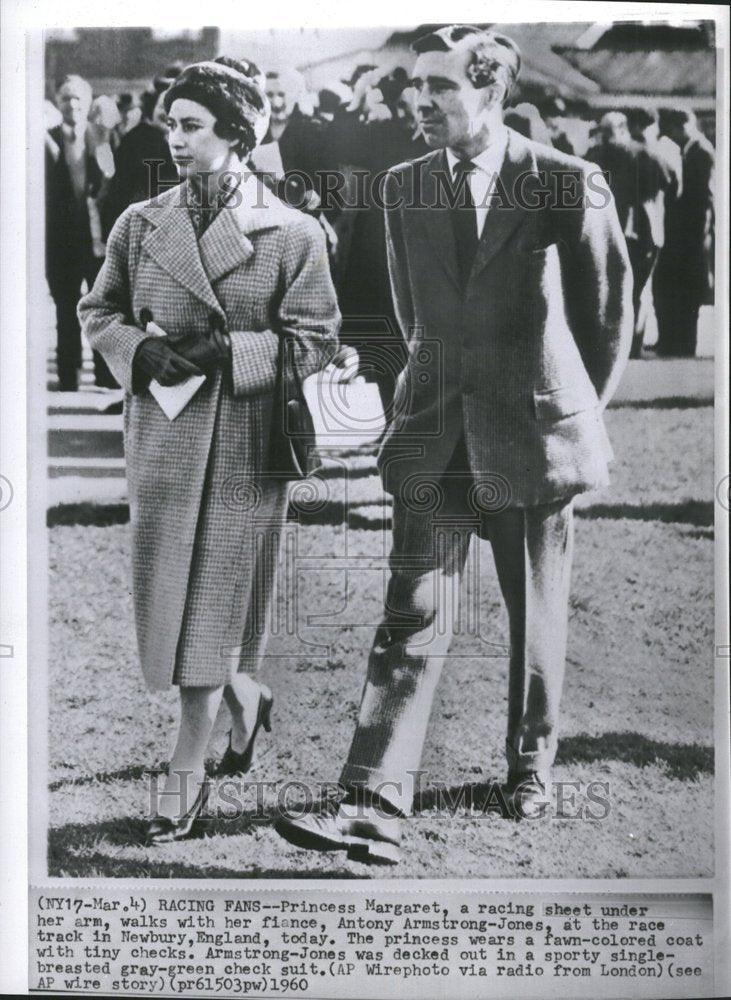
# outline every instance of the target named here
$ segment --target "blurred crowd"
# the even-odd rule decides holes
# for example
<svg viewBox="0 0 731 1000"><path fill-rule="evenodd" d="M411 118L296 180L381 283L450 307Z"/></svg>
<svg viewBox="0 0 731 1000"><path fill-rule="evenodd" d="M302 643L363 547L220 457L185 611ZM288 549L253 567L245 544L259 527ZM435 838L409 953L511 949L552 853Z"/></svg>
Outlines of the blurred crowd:
<svg viewBox="0 0 731 1000"><path fill-rule="evenodd" d="M373 65L359 65L350 76L312 94L296 70L273 70L263 75L271 107L271 124L248 165L289 204L316 217L325 231L343 319L342 341L359 348L362 374L378 383L385 407L390 401L397 374L403 366L402 340L397 331L386 264L383 213L362 178L429 151L418 126L417 97L405 69L399 67L386 74ZM713 194L714 151L691 111L675 109L612 111L597 119L587 108L577 112L559 98L547 98L540 108L526 102L507 109L506 124L529 138L594 162L604 172L615 199L634 274L635 336L631 355L641 358L649 348L662 356L694 356L700 305L713 302L714 213ZM89 82L78 76L66 76L57 86L54 101L46 101L46 272L57 315L57 370L60 390L74 391L78 386L82 342L75 308L84 286L91 286L104 259L105 241L115 221L128 205L154 196L179 180L168 150L166 116L160 99L183 67L173 64L157 75L144 92L94 96ZM96 386L117 386L101 356L93 356ZM657 327L657 343L644 344L650 325Z"/></svg>

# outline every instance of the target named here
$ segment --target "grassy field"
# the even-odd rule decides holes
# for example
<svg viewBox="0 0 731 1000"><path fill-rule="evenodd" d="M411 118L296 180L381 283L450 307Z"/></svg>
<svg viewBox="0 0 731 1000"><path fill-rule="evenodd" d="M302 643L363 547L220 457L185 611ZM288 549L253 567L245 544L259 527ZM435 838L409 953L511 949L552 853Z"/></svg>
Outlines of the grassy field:
<svg viewBox="0 0 731 1000"><path fill-rule="evenodd" d="M488 547L481 547L464 591L465 606L479 608L480 631L456 637L436 697L423 763L427 776L416 816L407 825L403 862L392 869L375 871L335 855L305 853L279 840L270 823L286 781L335 781L352 734L373 627L380 615L389 519L370 455L355 456L347 484L334 467L322 502L296 525L297 553L292 572L282 575L277 612L296 607L296 631L275 630L261 674L275 693L274 731L262 739L260 765L250 777L266 784L258 805L252 788L245 794L243 811L230 808L231 788L219 787L194 839L150 850L142 845L149 795L146 769L164 764L170 751L176 716L177 693L150 696L144 688L135 653L126 523L55 526L50 531L51 586L50 787L49 874L86 877L536 877L686 877L711 875L713 864L713 659L712 408L689 400L682 407L627 406L608 412L607 423L617 453L611 490L581 498L576 534L568 660L562 711L562 736L554 779L581 783L574 801L548 822L516 824L480 808L490 781L504 778L503 755L507 689L506 622ZM573 819L591 781L608 784L609 811L603 819ZM435 785L468 793L451 816L435 808ZM227 723L222 711L211 746L212 761L224 750Z"/></svg>

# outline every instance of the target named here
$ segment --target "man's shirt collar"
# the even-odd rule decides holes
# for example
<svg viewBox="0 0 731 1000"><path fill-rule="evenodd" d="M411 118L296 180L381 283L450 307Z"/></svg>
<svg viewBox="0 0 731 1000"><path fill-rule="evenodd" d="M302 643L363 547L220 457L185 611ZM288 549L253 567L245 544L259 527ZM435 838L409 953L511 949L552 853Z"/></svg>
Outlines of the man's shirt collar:
<svg viewBox="0 0 731 1000"><path fill-rule="evenodd" d="M501 170L503 163L508 141L508 133L506 127L499 132L482 152L469 158L478 169L490 177ZM446 155L450 171L453 177L455 165L463 158L459 157L447 146Z"/></svg>

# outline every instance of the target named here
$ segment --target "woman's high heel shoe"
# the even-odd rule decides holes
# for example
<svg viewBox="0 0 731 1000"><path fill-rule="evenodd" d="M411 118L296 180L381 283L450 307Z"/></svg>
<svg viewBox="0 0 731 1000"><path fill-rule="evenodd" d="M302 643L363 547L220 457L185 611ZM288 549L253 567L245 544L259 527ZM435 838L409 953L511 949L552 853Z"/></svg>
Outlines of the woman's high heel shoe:
<svg viewBox="0 0 731 1000"><path fill-rule="evenodd" d="M209 781L204 776L199 792L187 813L178 820L173 820L167 817L159 816L151 820L148 826L145 843L149 846L180 840L189 835L195 822L203 811L207 802L209 794Z"/></svg>
<svg viewBox="0 0 731 1000"><path fill-rule="evenodd" d="M248 743L242 752L233 751L231 744L232 731L229 729L229 744L216 770L217 776L244 774L250 771L254 762L255 744L255 739L259 730L262 725L266 732L271 732L271 712L273 704L273 697L270 690L262 684L256 718Z"/></svg>

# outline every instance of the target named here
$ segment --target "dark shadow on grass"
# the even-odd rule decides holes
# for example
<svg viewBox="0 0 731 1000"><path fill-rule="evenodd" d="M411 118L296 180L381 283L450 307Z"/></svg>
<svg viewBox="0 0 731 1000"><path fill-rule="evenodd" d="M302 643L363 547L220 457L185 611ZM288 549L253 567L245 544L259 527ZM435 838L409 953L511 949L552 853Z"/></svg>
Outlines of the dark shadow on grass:
<svg viewBox="0 0 731 1000"><path fill-rule="evenodd" d="M659 521L663 523L676 523L693 525L697 527L712 527L714 514L712 501L687 500L681 503L624 504L596 504L583 508L577 508L576 512L577 516L586 519L630 519L646 521Z"/></svg>
<svg viewBox="0 0 731 1000"><path fill-rule="evenodd" d="M556 760L556 764L604 762L610 760L620 761L642 767L658 763L666 766L669 776L677 780L693 780L704 774L714 774L714 748L697 744L678 744L653 740L641 734L632 732L610 732L597 735L581 734L560 739Z"/></svg>
<svg viewBox="0 0 731 1000"><path fill-rule="evenodd" d="M705 537L711 537L714 517L713 503L709 501L688 500L680 503L631 504L627 503L611 504L596 503L576 510L577 516L586 519L627 519L651 522L686 524L710 531ZM290 506L287 519L305 526L339 526L346 524L352 530L376 531L391 530L391 518L381 516L385 501L381 498L371 501L359 500L350 504L337 500L328 501L308 509L306 505ZM47 510L47 527L76 525L104 527L128 523L129 519L129 506L123 503L113 504L74 503L58 505ZM370 517L363 511L374 507L374 516Z"/></svg>
<svg viewBox="0 0 731 1000"><path fill-rule="evenodd" d="M165 846L145 848L147 857L140 859L115 856L120 847L144 847L145 821L138 818L125 818L95 823L66 825L49 829L47 859L49 875L53 877L172 878L247 878L284 879L291 878L314 879L364 879L370 876L355 873L346 868L331 870L316 867L297 869L263 868L253 871L242 871L235 866L235 862L227 866L196 865L169 859L155 859L156 852L166 850ZM225 828L231 837L246 834L247 829L226 828L226 820L205 820L198 823L192 836L180 844L189 844L192 852L203 837L216 837ZM100 840L110 845L110 855L99 850ZM244 858L247 846L244 842L241 848L241 854ZM283 854L292 850L282 842ZM80 855L87 847L90 852ZM73 846L73 854L67 849Z"/></svg>
<svg viewBox="0 0 731 1000"><path fill-rule="evenodd" d="M143 778L150 773L153 773L159 769L143 765L136 765L109 772L96 772L92 774L86 774L76 777L72 776L55 780L48 784L49 791L55 791L65 787L80 786L94 784L103 784L115 781L135 781Z"/></svg>
<svg viewBox="0 0 731 1000"><path fill-rule="evenodd" d="M458 811L486 812L491 811L500 812L505 801L501 791L501 784L496 778L484 781L460 784L447 787L442 785L431 786L416 794L414 798L414 812L419 813L436 809L441 813L452 815Z"/></svg>
<svg viewBox="0 0 731 1000"><path fill-rule="evenodd" d="M714 774L714 752L712 747L695 744L676 744L653 740L638 733L626 732L611 732L597 736L583 734L561 738L555 764L563 765L618 761L641 767L664 763L669 777L681 781L696 780L700 774ZM436 810L451 815L457 812L476 812L505 814L498 780L493 778L477 782L471 782L449 786L436 785L426 788L414 797L414 813Z"/></svg>
<svg viewBox="0 0 731 1000"><path fill-rule="evenodd" d="M48 509L46 521L47 527L68 526L76 525L105 527L129 523L129 507L127 503L104 504L98 504L91 502L81 502L79 503L60 504Z"/></svg>
<svg viewBox="0 0 731 1000"><path fill-rule="evenodd" d="M616 400L609 403L609 409L687 409L707 407L713 407L713 396L696 397L678 395L645 400Z"/></svg>

